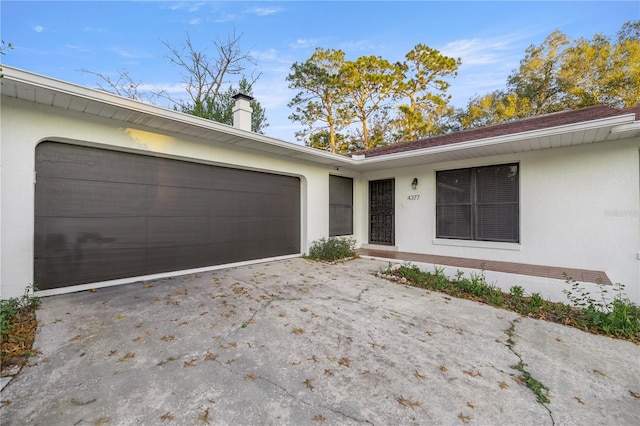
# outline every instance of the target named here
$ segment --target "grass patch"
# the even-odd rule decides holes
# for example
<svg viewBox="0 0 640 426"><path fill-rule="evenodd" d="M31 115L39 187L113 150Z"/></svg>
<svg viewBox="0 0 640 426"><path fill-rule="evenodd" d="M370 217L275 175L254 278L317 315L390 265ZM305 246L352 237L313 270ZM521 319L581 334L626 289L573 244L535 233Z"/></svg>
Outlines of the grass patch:
<svg viewBox="0 0 640 426"><path fill-rule="evenodd" d="M350 238L343 238L331 237L327 239L325 238L312 242L307 258L315 260L329 261L330 262L355 257L355 240Z"/></svg>
<svg viewBox="0 0 640 426"><path fill-rule="evenodd" d="M26 288L24 296L4 300L0 300L0 339L1 369L4 371L9 368L23 365L34 353L32 346L35 335L37 321L36 323L35 312L40 305L40 300L33 295L31 286Z"/></svg>
<svg viewBox="0 0 640 426"><path fill-rule="evenodd" d="M536 395L537 401L541 404L547 404L551 402L547 395L549 388L545 385L536 379L527 371L525 369L526 364L521 361L517 364L510 367L522 373L521 379L526 386Z"/></svg>
<svg viewBox="0 0 640 426"><path fill-rule="evenodd" d="M430 290L438 291L452 296L481 302L512 311L534 318L559 323L595 333L628 340L640 345L640 307L637 306L624 295L624 286L619 284L614 287L614 298L607 298L608 289L600 283L600 297L595 298L570 277L565 275L566 282L572 289L564 291L571 304L546 300L538 293L526 295L522 286L512 286L508 294L485 280L484 271L466 278L460 270L453 279L446 276L443 268L437 268L432 272L424 271L415 265L408 263L395 268L390 265L382 274L406 279L407 284Z"/></svg>

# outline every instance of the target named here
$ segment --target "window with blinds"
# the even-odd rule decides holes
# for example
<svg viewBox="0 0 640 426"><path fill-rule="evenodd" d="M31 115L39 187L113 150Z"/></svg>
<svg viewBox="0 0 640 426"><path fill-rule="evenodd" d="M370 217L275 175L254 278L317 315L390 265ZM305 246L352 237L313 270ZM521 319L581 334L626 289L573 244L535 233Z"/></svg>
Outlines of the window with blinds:
<svg viewBox="0 0 640 426"><path fill-rule="evenodd" d="M507 242L519 242L519 164L514 164L501 165L442 171L436 173L437 188L436 201L436 238Z"/></svg>
<svg viewBox="0 0 640 426"><path fill-rule="evenodd" d="M329 175L329 236L341 236L353 234L353 179L351 178Z"/></svg>

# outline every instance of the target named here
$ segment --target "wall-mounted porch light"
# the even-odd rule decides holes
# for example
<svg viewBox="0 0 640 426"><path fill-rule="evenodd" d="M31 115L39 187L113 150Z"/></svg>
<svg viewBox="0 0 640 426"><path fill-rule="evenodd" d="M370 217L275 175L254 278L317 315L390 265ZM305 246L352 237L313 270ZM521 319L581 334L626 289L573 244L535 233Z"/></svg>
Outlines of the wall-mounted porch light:
<svg viewBox="0 0 640 426"><path fill-rule="evenodd" d="M418 185L418 181L417 177L414 177L412 182L411 185L412 189L416 189Z"/></svg>

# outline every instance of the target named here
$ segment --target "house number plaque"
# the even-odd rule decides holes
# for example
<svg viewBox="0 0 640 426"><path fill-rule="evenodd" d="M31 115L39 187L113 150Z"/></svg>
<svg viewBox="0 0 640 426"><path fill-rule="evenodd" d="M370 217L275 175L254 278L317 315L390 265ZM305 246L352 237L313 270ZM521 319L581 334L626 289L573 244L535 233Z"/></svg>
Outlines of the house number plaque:
<svg viewBox="0 0 640 426"><path fill-rule="evenodd" d="M406 198L409 200L418 200L420 196L419 194L413 194L415 195L410 195Z"/></svg>

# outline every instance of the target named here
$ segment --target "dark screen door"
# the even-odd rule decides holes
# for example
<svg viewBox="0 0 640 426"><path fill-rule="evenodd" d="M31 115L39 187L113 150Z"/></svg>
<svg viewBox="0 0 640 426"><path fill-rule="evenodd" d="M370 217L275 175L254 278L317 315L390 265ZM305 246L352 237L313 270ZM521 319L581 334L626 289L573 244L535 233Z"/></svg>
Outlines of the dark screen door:
<svg viewBox="0 0 640 426"><path fill-rule="evenodd" d="M388 179L384 180L369 181L369 243L374 244L391 245L395 245L395 234L394 230L395 226L394 179Z"/></svg>

